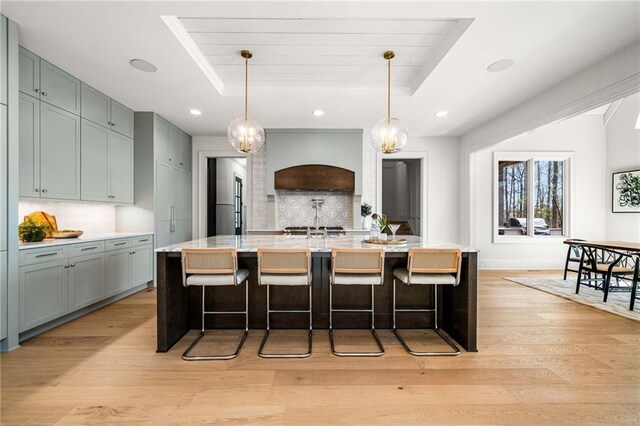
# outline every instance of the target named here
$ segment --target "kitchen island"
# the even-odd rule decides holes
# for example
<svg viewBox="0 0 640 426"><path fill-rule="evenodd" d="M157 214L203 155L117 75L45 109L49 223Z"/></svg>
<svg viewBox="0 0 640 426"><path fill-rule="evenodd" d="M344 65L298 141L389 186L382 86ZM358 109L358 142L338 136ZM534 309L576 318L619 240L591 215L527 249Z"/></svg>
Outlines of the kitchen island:
<svg viewBox="0 0 640 426"><path fill-rule="evenodd" d="M157 265L157 352L166 352L190 330L200 328L201 289L183 287L180 252L184 248L235 248L238 252L238 267L249 270L249 328L265 330L266 326L266 288L257 285L257 248L309 248L312 252L312 265L313 329L328 329L330 257L332 248L385 248L384 284L375 291L376 329L390 329L392 325L392 294L393 268L406 267L408 251L413 247L442 248L460 248L462 252L461 282L458 286L442 286L438 294L439 326L467 351L477 351L477 250L448 243L429 242L417 236L402 236L408 243L402 246L380 246L363 243L364 236L350 235L324 238L287 235L243 235L210 237L156 249ZM239 311L244 309L244 291L244 285L237 287L211 287L207 289L207 310L224 310ZM307 288L289 287L271 287L271 309L301 309L308 303ZM417 285L411 286L400 285L398 289L398 306L423 307L433 303L433 287ZM370 287L362 288L334 288L334 306L362 309L368 307ZM433 313L406 313L397 321L400 328L432 328L434 324ZM366 329L370 327L368 315L344 313L334 318L334 328ZM244 329L244 319L242 315L207 316L206 328L233 329ZM272 314L272 328L308 328L306 315L284 315Z"/></svg>

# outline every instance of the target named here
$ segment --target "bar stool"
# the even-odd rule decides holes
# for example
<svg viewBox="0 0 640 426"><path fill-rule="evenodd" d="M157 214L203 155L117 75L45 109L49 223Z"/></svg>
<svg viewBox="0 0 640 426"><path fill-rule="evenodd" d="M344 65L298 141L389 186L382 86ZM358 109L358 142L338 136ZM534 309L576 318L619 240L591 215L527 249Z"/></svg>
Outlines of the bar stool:
<svg viewBox="0 0 640 426"><path fill-rule="evenodd" d="M334 249L332 251L332 259L329 292L330 305L329 310L329 333L331 349L334 355L348 357L383 356L384 348L375 330L375 306L374 299L376 286L381 286L384 281L384 265L385 251L380 249ZM337 351L335 348L333 332L333 312L367 312L371 314L371 331L379 350L372 352L349 352ZM371 285L371 309L333 309L333 285Z"/></svg>
<svg viewBox="0 0 640 426"><path fill-rule="evenodd" d="M438 285L458 285L460 281L461 259L461 249L440 249L410 248L408 256L408 268L394 269L393 290L393 332L408 353L417 356L457 355L461 352L450 339L439 330L438 323ZM434 312L435 324L434 330L455 352L422 352L411 349L401 335L396 325L396 312ZM406 285L432 285L434 289L434 309L397 309L396 304L396 278Z"/></svg>
<svg viewBox="0 0 640 426"><path fill-rule="evenodd" d="M267 291L266 305L267 309L267 323L265 333L259 349L259 356L265 358L305 358L311 356L312 346L312 302L311 251L307 249L274 249L262 248L257 251L258 259L258 285L266 285ZM308 351L303 353L269 354L262 351L268 339L270 330L270 313L307 313L309 318ZM308 286L309 306L308 310L271 310L270 305L270 286Z"/></svg>
<svg viewBox="0 0 640 426"><path fill-rule="evenodd" d="M200 333L183 354L183 359L188 361L207 360L227 360L236 358L248 335L248 282L246 282L249 272L244 269L237 269L237 253L236 249L218 248L208 248L204 249L182 249L182 267L183 283L184 287L193 286L202 286L202 298L201 329ZM234 353L215 355L188 355L205 334L205 315L214 315L216 314L243 314L245 318L245 331ZM209 286L238 286L245 282L245 311L205 311L205 289Z"/></svg>

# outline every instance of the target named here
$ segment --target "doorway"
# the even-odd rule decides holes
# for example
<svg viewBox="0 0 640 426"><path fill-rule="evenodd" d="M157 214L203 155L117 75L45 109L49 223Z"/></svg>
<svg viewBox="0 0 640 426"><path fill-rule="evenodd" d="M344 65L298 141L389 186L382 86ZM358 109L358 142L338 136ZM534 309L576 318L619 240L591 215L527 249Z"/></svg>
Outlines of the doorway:
<svg viewBox="0 0 640 426"><path fill-rule="evenodd" d="M244 201L246 197L244 181L247 175L247 159L243 157L237 158L230 157L226 158L216 157L218 158L207 158L206 218L207 232L207 237L225 235L241 235L246 233L245 225L246 209Z"/></svg>
<svg viewBox="0 0 640 426"><path fill-rule="evenodd" d="M397 235L420 235L422 226L422 159L384 159L382 163L382 212L386 215L390 222L400 224Z"/></svg>

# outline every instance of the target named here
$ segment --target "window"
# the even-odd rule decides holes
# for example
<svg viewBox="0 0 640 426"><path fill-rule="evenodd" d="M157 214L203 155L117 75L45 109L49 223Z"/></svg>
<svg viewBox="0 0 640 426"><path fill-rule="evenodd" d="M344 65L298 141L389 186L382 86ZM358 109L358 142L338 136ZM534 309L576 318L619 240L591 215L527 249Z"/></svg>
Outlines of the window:
<svg viewBox="0 0 640 426"><path fill-rule="evenodd" d="M567 212L568 200L569 164L572 154L562 153L495 153L495 188L494 241L530 241L530 237L542 240L554 237L566 237L568 233Z"/></svg>

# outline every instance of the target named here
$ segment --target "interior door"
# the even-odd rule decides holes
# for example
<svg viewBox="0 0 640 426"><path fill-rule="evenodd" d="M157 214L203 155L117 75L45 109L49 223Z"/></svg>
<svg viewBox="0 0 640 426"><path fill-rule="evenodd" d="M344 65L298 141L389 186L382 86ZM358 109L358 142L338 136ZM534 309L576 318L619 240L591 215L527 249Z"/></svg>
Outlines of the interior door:
<svg viewBox="0 0 640 426"><path fill-rule="evenodd" d="M111 201L109 197L109 175L108 164L109 152L108 148L109 144L109 135L110 131L106 128L84 119L82 119L81 126L81 174L82 178L81 195L82 200L100 201L104 202Z"/></svg>
<svg viewBox="0 0 640 426"><path fill-rule="evenodd" d="M234 184L234 209L235 235L242 235L242 227L243 223L242 216L242 209L243 201L242 197L243 185L242 179L236 176Z"/></svg>
<svg viewBox="0 0 640 426"><path fill-rule="evenodd" d="M80 199L80 117L48 104L41 102L40 117L40 164L41 196L46 198L65 199Z"/></svg>

